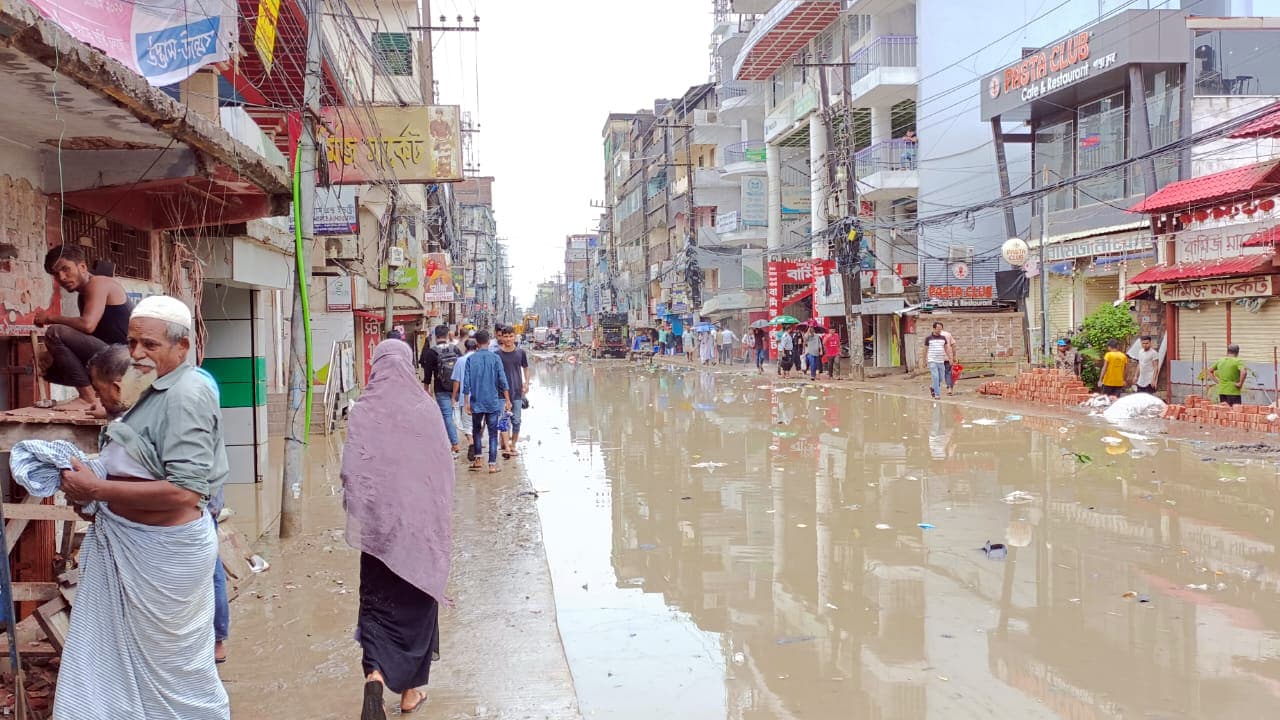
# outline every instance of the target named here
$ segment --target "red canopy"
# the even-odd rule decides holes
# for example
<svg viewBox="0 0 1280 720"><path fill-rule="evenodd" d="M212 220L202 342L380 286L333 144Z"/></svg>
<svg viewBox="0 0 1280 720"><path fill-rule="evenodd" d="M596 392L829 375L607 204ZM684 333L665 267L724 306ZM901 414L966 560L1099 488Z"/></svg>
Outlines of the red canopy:
<svg viewBox="0 0 1280 720"><path fill-rule="evenodd" d="M1280 190L1280 161L1270 161L1172 183L1157 191L1129 209L1130 212L1153 214L1208 205L1227 200L1237 199L1251 194L1272 193Z"/></svg>
<svg viewBox="0 0 1280 720"><path fill-rule="evenodd" d="M1274 247L1280 244L1280 224L1258 232L1253 235L1243 243L1243 247Z"/></svg>
<svg viewBox="0 0 1280 720"><path fill-rule="evenodd" d="M1253 254L1233 258L1195 263L1183 263L1167 266L1159 266L1147 269L1129 280L1131 285L1142 285L1174 282L1178 281L1230 277L1235 277L1269 273L1273 268L1273 254Z"/></svg>
<svg viewBox="0 0 1280 720"><path fill-rule="evenodd" d="M1276 103L1273 107L1273 111L1266 115L1243 126L1231 134L1230 138L1275 138L1280 137L1280 103Z"/></svg>

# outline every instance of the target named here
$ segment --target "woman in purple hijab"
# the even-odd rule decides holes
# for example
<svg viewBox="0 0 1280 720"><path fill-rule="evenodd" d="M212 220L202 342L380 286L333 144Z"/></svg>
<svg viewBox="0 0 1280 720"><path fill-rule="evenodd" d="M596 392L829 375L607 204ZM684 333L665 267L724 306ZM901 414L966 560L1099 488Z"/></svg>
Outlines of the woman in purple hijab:
<svg viewBox="0 0 1280 720"><path fill-rule="evenodd" d="M361 720L384 720L383 687L401 694L401 713L413 713L425 703L426 694L418 689L428 684L430 665L439 652L438 601L443 597L450 569L454 467L449 443L437 402L427 396L415 373L411 348L404 341L389 339L380 343L373 352L371 378L351 413L341 467L347 523L346 539L360 553L360 605L356 636L363 649L362 666L366 676Z"/></svg>

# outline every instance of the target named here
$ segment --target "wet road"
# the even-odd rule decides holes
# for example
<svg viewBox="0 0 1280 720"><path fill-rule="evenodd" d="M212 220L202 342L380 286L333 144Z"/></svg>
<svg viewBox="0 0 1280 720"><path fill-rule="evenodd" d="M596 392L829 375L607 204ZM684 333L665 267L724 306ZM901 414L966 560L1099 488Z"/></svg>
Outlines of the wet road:
<svg viewBox="0 0 1280 720"><path fill-rule="evenodd" d="M1274 718L1280 701L1280 599L1274 516L1280 495L1275 462L1216 456L1203 444L1162 439L1156 426L1134 439L1080 417L1071 421L861 392L771 384L772 376L718 375L691 370L649 371L619 363L539 366L526 422L528 472L536 489L561 631L583 714L587 718Z"/></svg>

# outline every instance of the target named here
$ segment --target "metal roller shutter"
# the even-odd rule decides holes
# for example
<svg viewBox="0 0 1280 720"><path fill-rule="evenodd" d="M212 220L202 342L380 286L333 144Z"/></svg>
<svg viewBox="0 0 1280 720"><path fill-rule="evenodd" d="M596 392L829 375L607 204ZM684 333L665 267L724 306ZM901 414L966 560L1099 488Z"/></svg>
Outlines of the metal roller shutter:
<svg viewBox="0 0 1280 720"><path fill-rule="evenodd" d="M1119 278L1117 274L1098 276L1083 276L1083 292L1084 302L1082 319L1103 305L1109 305L1120 299L1119 288Z"/></svg>
<svg viewBox="0 0 1280 720"><path fill-rule="evenodd" d="M1197 368L1202 367L1201 360L1206 354L1210 363L1223 355L1227 344L1227 317L1225 303L1207 303L1196 309L1177 307L1178 343L1178 359L1195 363Z"/></svg>
<svg viewBox="0 0 1280 720"><path fill-rule="evenodd" d="M1052 340L1069 335L1078 324L1075 317L1074 308L1075 304L1073 276L1050 274L1048 284L1049 335ZM1029 308L1032 314L1030 325L1034 328L1038 328L1041 322L1039 277L1031 283ZM1033 330L1033 341L1037 331Z"/></svg>
<svg viewBox="0 0 1280 720"><path fill-rule="evenodd" d="M1242 359L1252 362L1272 363L1274 358L1273 349L1280 347L1280 298L1273 297L1266 300L1256 312L1250 312L1249 308L1252 304L1245 305L1233 304L1231 308L1231 342L1240 346ZM1211 348L1210 357L1214 356Z"/></svg>

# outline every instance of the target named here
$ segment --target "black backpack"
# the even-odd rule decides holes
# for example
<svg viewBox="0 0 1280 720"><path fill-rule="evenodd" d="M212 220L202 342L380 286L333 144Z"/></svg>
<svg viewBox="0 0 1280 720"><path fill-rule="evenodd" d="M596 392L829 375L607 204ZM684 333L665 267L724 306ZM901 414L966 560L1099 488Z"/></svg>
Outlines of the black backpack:
<svg viewBox="0 0 1280 720"><path fill-rule="evenodd" d="M438 361L436 366L435 377L436 387L452 389L452 375L459 355L455 347L450 344L443 347L434 348L438 356Z"/></svg>

